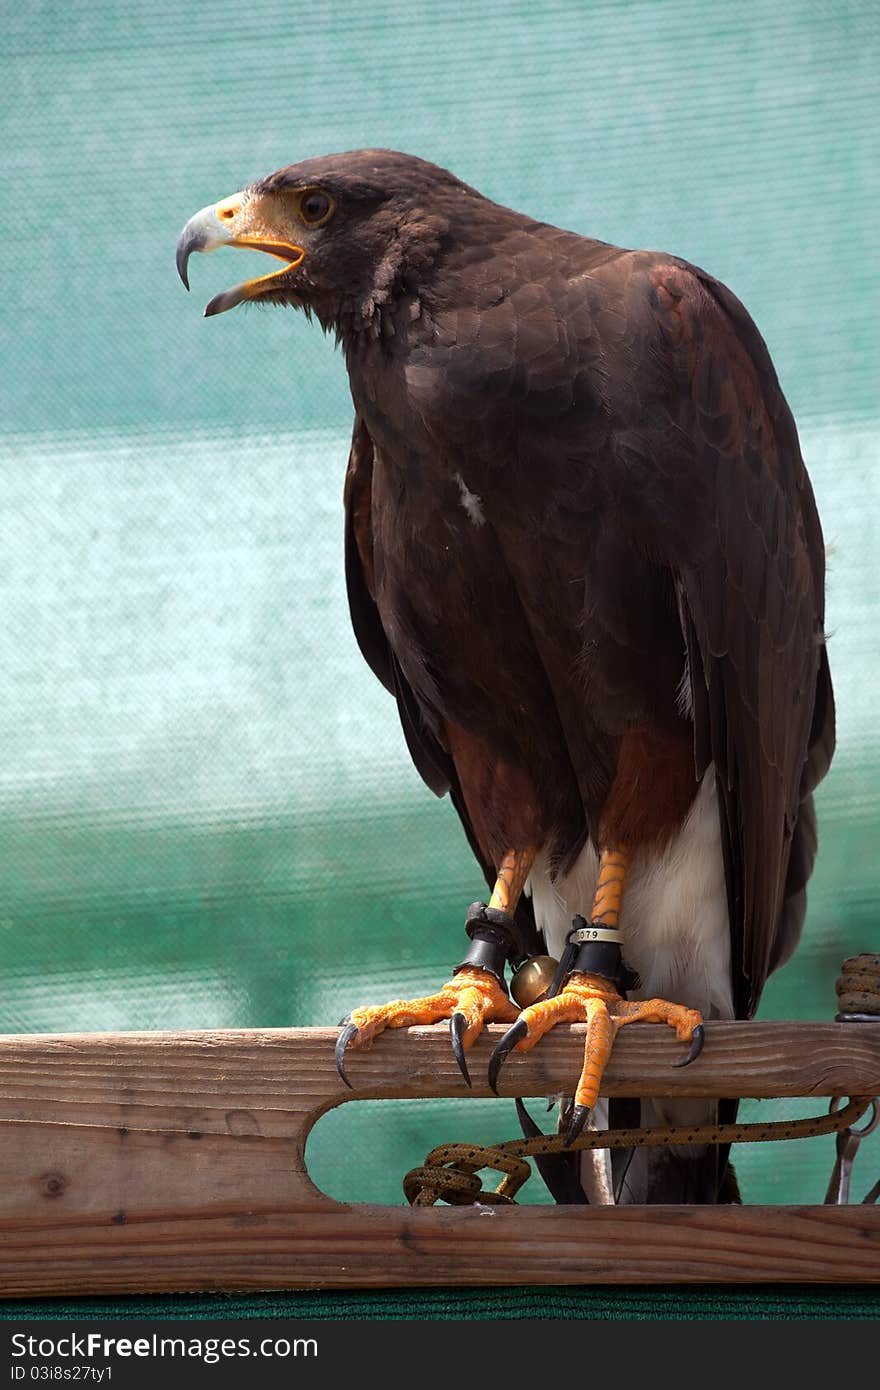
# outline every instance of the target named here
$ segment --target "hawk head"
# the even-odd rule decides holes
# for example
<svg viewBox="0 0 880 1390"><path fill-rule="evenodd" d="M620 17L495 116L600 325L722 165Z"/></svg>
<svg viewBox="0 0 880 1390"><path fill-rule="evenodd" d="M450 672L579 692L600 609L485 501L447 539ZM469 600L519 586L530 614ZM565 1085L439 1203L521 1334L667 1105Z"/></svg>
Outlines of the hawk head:
<svg viewBox="0 0 880 1390"><path fill-rule="evenodd" d="M385 150L363 150L313 159L284 168L197 213L185 226L178 241L177 266L186 287L188 262L193 251L211 251L222 245L263 250L283 262L276 270L245 281L214 297L205 309L206 316L216 315L247 300L294 305L316 315L323 325L341 332L374 322L375 312L410 281L424 287L426 273L454 240L460 245L464 232L486 223L488 211L504 212L447 171L413 156Z"/></svg>

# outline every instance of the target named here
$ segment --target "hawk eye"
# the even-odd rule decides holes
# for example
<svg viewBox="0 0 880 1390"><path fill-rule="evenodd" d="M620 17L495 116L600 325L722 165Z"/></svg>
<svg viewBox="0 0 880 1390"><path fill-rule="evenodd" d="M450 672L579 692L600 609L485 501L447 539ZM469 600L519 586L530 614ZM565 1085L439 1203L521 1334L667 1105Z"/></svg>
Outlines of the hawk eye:
<svg viewBox="0 0 880 1390"><path fill-rule="evenodd" d="M311 190L304 193L300 201L300 214L307 225L314 226L320 224L328 218L332 210L332 201L328 195L318 190Z"/></svg>

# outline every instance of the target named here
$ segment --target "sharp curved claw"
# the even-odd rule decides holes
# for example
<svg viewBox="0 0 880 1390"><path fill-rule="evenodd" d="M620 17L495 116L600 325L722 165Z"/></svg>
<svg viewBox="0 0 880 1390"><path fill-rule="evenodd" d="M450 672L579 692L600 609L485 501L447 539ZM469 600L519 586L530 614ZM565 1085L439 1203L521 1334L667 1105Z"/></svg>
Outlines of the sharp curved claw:
<svg viewBox="0 0 880 1390"><path fill-rule="evenodd" d="M528 1033L528 1023L520 1017L510 1027L496 1046L490 1058L488 1069L488 1083L493 1092L497 1095L497 1083L501 1068L511 1051Z"/></svg>
<svg viewBox="0 0 880 1390"><path fill-rule="evenodd" d="M517 1115L522 1132L526 1138L532 1138L541 1137L543 1133L530 1115L520 1097L515 1097L515 1104Z"/></svg>
<svg viewBox="0 0 880 1390"><path fill-rule="evenodd" d="M567 1154L555 1153L531 1155L539 1173L555 1202L560 1205L587 1204L588 1200L580 1184L579 1173L579 1156L575 1153ZM531 1117L522 1100L517 1096L515 1103L520 1126L526 1138L543 1137L543 1132Z"/></svg>
<svg viewBox="0 0 880 1390"><path fill-rule="evenodd" d="M338 1073L342 1080L350 1089L354 1089L344 1067L344 1060L347 1047L358 1032L357 1025L343 1020L341 1025L341 1031L337 1039L335 1050L335 1056Z"/></svg>
<svg viewBox="0 0 880 1390"><path fill-rule="evenodd" d="M467 1020L465 1015L458 1010L450 1016L450 1034L453 1053L466 1083L470 1088L472 1084L464 1051L463 1039L467 1026Z"/></svg>
<svg viewBox="0 0 880 1390"><path fill-rule="evenodd" d="M591 1112L591 1107L575 1104L571 1108L567 1126L563 1140L563 1147L567 1148L578 1138Z"/></svg>
<svg viewBox="0 0 880 1390"><path fill-rule="evenodd" d="M702 1050L704 1042L704 1028L701 1023L694 1028L690 1048L688 1054L682 1059L672 1064L675 1067L682 1067L690 1064L697 1059Z"/></svg>

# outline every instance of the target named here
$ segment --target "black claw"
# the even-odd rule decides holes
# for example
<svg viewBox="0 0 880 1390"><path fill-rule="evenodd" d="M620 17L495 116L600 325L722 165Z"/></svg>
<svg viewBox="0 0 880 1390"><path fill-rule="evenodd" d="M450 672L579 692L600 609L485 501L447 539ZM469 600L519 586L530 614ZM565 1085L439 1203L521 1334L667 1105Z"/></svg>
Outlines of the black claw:
<svg viewBox="0 0 880 1390"><path fill-rule="evenodd" d="M463 1047L463 1038L467 1025L467 1020L465 1015L458 1010L450 1016L450 1034L453 1053L466 1083L470 1088L472 1084Z"/></svg>
<svg viewBox="0 0 880 1390"><path fill-rule="evenodd" d="M337 1039L335 1050L335 1057L338 1072L341 1079L350 1089L354 1089L344 1067L344 1059L346 1050L350 1042L359 1033L356 1025L344 1019L341 1025L341 1031Z"/></svg>
<svg viewBox="0 0 880 1390"><path fill-rule="evenodd" d="M560 1205L587 1204L587 1199L579 1181L579 1159L577 1153L567 1154L557 1153L531 1156L543 1180L555 1202ZM526 1138L535 1138L543 1136L543 1132L531 1117L521 1099L517 1097L515 1103L520 1126Z"/></svg>
<svg viewBox="0 0 880 1390"><path fill-rule="evenodd" d="M497 1083L501 1068L511 1051L528 1033L528 1023L520 1017L510 1027L496 1046L491 1056L488 1068L488 1082L493 1092L497 1095Z"/></svg>
<svg viewBox="0 0 880 1390"><path fill-rule="evenodd" d="M571 1107L570 1115L563 1139L563 1147L567 1148L578 1138L591 1112L591 1107L577 1104Z"/></svg>
<svg viewBox="0 0 880 1390"><path fill-rule="evenodd" d="M515 1097L515 1103L516 1111L522 1132L526 1138L532 1138L541 1137L543 1133L530 1115L520 1097Z"/></svg>
<svg viewBox="0 0 880 1390"><path fill-rule="evenodd" d="M690 1064L697 1059L702 1050L704 1042L704 1026L701 1024L695 1027L692 1037L691 1044L688 1054L682 1059L672 1064L675 1067L682 1067Z"/></svg>

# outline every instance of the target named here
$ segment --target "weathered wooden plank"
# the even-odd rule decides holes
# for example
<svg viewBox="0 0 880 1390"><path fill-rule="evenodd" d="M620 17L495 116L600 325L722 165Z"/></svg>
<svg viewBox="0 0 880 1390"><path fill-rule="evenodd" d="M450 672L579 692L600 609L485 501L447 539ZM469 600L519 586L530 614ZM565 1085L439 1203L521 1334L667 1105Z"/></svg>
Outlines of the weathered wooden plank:
<svg viewBox="0 0 880 1390"><path fill-rule="evenodd" d="M474 1090L468 1091L451 1054L446 1026L388 1031L367 1051L349 1051L346 1065L355 1090L349 1091L337 1077L333 1052L337 1029L232 1030L221 1032L136 1033L0 1036L0 1115L9 1118L47 1118L49 1108L56 1117L88 1122L89 1106L124 1105L132 1126L149 1125L159 1117L163 1126L226 1130L226 1114L236 1094L246 1097L245 1110L260 1110L261 1127L279 1125L285 1133L290 1114L313 1114L348 1099L490 1095L485 1079L489 1055L504 1029L492 1024L469 1055ZM674 1069L684 1050L666 1026L639 1025L621 1030L602 1082L607 1095L724 1096L762 1098L880 1092L880 1024L753 1022L711 1022L706 1025L706 1044L699 1061L687 1068ZM554 1029L531 1054L513 1051L501 1075L501 1094L546 1095L576 1082L583 1056L583 1025Z"/></svg>
<svg viewBox="0 0 880 1390"><path fill-rule="evenodd" d="M620 1208L445 1208L337 1207L333 1213L300 1208L228 1208L211 1213L196 1208L185 1218L143 1213L122 1226L109 1220L4 1223L0 1238L0 1286L4 1297L112 1293L454 1285L797 1282L814 1283L880 1282L880 1212L872 1207Z"/></svg>
<svg viewBox="0 0 880 1390"><path fill-rule="evenodd" d="M306 1171L304 1143L317 1117L346 1099L486 1095L485 1066L500 1029L492 1027L471 1056L474 1091L469 1093L451 1056L445 1027L388 1033L370 1051L351 1054L349 1071L357 1090L348 1091L336 1075L332 1029L0 1037L0 1295L453 1284L802 1280L831 1282L880 1279L880 1213L877 1208L423 1209L341 1205L315 1190ZM608 1094L766 1096L880 1093L880 1024L709 1024L703 1056L687 1070L671 1067L682 1051L666 1028L631 1028L621 1032L605 1080ZM554 1031L533 1054L513 1055L503 1079L507 1094L542 1095L570 1086L581 1065L583 1029Z"/></svg>

